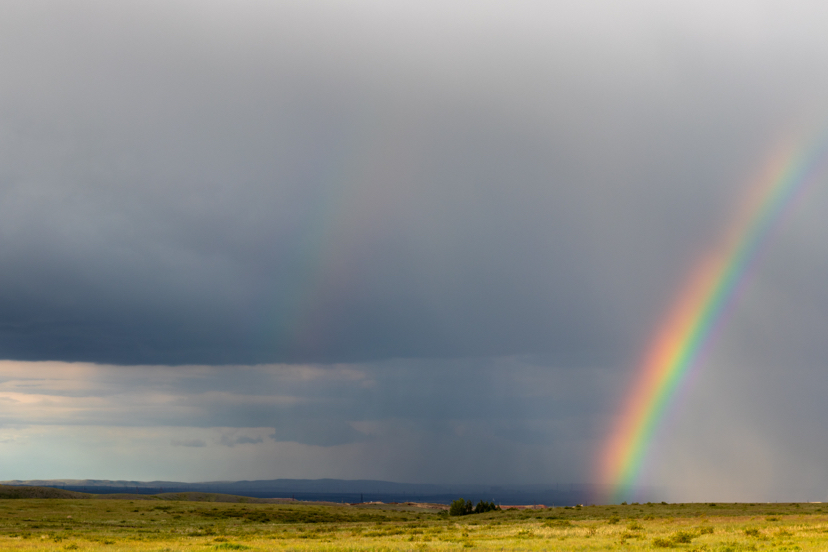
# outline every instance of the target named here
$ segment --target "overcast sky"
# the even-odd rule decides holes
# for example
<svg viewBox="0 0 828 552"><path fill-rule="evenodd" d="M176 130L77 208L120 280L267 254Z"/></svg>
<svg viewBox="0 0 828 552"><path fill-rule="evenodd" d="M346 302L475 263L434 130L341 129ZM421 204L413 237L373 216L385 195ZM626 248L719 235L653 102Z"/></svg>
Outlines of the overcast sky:
<svg viewBox="0 0 828 552"><path fill-rule="evenodd" d="M821 2L523 1L108 2L36 1L0 3L0 359L0 479L97 478L202 480L301 477L365 478L412 482L547 483L595 482L595 465L651 337L697 259L723 232L769 156L787 139L805 144L828 122L828 6ZM772 236L715 348L676 402L656 441L644 481L672 500L828 500L828 400L828 239L828 178L809 187Z"/></svg>

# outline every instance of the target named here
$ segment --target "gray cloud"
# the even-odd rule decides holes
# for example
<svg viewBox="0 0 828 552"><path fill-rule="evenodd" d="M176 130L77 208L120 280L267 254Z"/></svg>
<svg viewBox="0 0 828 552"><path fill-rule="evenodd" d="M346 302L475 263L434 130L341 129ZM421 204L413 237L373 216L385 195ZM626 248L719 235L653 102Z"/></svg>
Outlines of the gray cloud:
<svg viewBox="0 0 828 552"><path fill-rule="evenodd" d="M285 421L278 419L276 428L270 438L277 442L297 442L310 445L329 446L340 445L364 440L366 436L346 423L336 420L329 419L319 420L302 420L300 424L296 418Z"/></svg>
<svg viewBox="0 0 828 552"><path fill-rule="evenodd" d="M814 42L774 32L772 9L744 7L757 27L733 19L740 32L725 34L705 17L685 21L671 11L657 16L622 9L608 34L605 23L574 6L480 10L481 26L466 25L450 7L428 12L429 26L414 24L426 16L417 7L327 6L331 13L288 6L198 9L77 2L45 9L11 7L4 23L4 104L0 115L3 277L0 283L0 347L8 358L74 360L129 364L239 363L365 360L404 357L554 354L569 361L624 356L672 291L691 257L723 224L745 178L782 124L802 115L806 100L827 83L806 62L820 62ZM562 16L585 26L576 34L559 22ZM774 65L754 62L773 51Z"/></svg>
<svg viewBox="0 0 828 552"><path fill-rule="evenodd" d="M173 446L183 447L200 448L207 446L206 442L200 439L181 440L175 439L169 443Z"/></svg>
<svg viewBox="0 0 828 552"><path fill-rule="evenodd" d="M263 442L263 439L260 437L252 437L245 435L234 436L222 435L220 442L223 445L229 447L234 447L235 445L254 444L259 444Z"/></svg>
<svg viewBox="0 0 828 552"><path fill-rule="evenodd" d="M789 136L806 141L828 114L824 5L799 1L795 9L764 1L668 5L656 0L607 5L584 2L383 3L371 1L282 4L197 2L29 2L0 9L0 358L59 363L0 373L0 421L7 427L117 427L140 440L140 427L167 428L156 443L217 442L226 462L250 448L252 475L277 448L298 471L367 470L376 454L399 467L372 466L389 477L425 480L441 472L435 464L396 457L426 447L448 456L498 449L489 464L461 477L488 477L508 466L520 480L587 478L641 354L695 261L721 236L773 150ZM824 178L818 178L775 229L696 385L666 426L650 478L658 486L683 478L724 481L732 468L717 469L705 454L734 467L744 456L726 454L729 436L740 432L768 462L726 488L736 498L758 477L784 481L767 495L801 487L795 467L808 474L823 451L786 429L819 417L828 305L824 207L828 201ZM715 429L729 415L735 420L732 432ZM309 449L328 460L306 461ZM779 451L802 450L804 461Z"/></svg>
<svg viewBox="0 0 828 552"><path fill-rule="evenodd" d="M18 465L21 474L36 467L16 463L17 455L34 455L54 431L70 442L71 458L96 458L92 465L111 473L101 458L118 458L116 451L131 450L119 465L146 473L137 458L150 462L166 447L209 450L209 456L191 456L186 480L207 480L218 477L216 464L235 467L234 477L271 477L275 459L287 458L278 471L283 477L380 477L424 481L470 481L481 478L521 482L583 480L589 477L589 465L573 461L594 449L605 402L612 396L614 378L605 378L603 386L587 383L603 370L558 371L530 358L507 358L472 361L412 360L332 367L285 365L242 367L183 366L177 367L128 367L87 364L0 362L0 438L14 445L0 455L10 465ZM477 453L488 459L472 469L461 463L448 468L447 458L460 458ZM65 469L78 473L92 469L81 462Z"/></svg>

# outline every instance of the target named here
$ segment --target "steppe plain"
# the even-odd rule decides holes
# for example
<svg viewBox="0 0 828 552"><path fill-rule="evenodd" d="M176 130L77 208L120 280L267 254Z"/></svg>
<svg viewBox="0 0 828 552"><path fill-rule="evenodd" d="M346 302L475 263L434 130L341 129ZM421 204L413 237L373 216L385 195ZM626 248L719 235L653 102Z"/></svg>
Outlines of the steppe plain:
<svg viewBox="0 0 828 552"><path fill-rule="evenodd" d="M828 503L669 504L659 503L508 510L451 517L443 506L414 504L346 504L289 502L197 493L153 495L87 495L54 489L26 490L0 487L0 550L183 551L242 550L412 551L477 550L569 551L628 550L696 550L701 551L828 550Z"/></svg>

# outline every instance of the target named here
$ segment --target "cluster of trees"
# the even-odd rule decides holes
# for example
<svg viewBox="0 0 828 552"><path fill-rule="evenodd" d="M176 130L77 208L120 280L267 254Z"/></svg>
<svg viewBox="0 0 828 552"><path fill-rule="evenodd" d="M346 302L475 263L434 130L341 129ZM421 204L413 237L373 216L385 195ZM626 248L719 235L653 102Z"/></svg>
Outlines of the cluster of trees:
<svg viewBox="0 0 828 552"><path fill-rule="evenodd" d="M493 502L479 501L477 505L474 507L472 501L467 501L463 498L459 498L451 503L449 511L449 515L454 516L483 513L491 511L499 511L500 507Z"/></svg>

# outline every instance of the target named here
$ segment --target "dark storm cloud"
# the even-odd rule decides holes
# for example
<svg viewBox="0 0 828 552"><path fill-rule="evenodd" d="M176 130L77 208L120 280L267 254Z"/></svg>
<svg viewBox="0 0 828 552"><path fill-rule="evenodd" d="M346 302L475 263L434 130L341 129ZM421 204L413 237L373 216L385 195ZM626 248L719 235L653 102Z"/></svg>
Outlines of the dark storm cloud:
<svg viewBox="0 0 828 552"><path fill-rule="evenodd" d="M298 5L147 4L115 6L97 2L36 3L4 8L0 124L2 195L0 305L0 349L7 358L79 360L120 363L209 364L551 353L573 364L624 357L639 346L639 335L672 292L689 259L724 220L744 178L774 131L825 83L795 52L775 51L772 37L745 22L731 38L670 13L620 12L613 26L571 5L503 10L495 4L480 8L478 23L450 7L327 6L321 11ZM769 52L796 87L786 85L756 59ZM576 33L560 22L561 16L584 27Z"/></svg>
<svg viewBox="0 0 828 552"><path fill-rule="evenodd" d="M0 358L65 362L4 364L0 369L0 460L20 478L46 477L57 443L74 454L57 477L170 478L286 477L357 477L420 481L574 481L588 479L641 354L692 266L720 237L772 151L787 136L806 141L828 115L826 8L819 3L709 2L378 2L281 3L33 1L0 7ZM826 178L818 178L774 229L705 365L700 367L656 441L648 485L690 482L675 497L764 500L808 487L828 488L821 472L827 319ZM444 459L484 458L473 466Z"/></svg>

